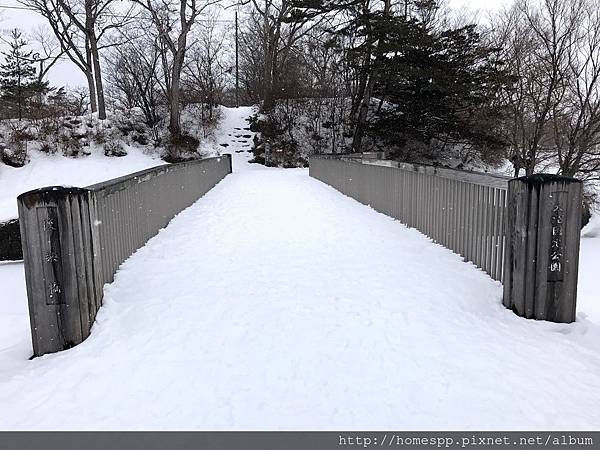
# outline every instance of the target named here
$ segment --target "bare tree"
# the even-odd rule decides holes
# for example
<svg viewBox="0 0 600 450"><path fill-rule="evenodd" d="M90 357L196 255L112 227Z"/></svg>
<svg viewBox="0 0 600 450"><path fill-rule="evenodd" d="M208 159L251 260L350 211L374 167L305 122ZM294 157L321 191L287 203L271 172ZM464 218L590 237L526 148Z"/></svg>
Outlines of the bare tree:
<svg viewBox="0 0 600 450"><path fill-rule="evenodd" d="M261 95L263 102L262 107L264 112L268 112L273 108L280 74L296 44L315 26L324 18L322 17L316 20L312 17L300 18L294 15L296 8L294 0L251 0L254 8L262 19L262 30L258 37L262 43L262 61L263 65L261 85Z"/></svg>
<svg viewBox="0 0 600 450"><path fill-rule="evenodd" d="M111 7L117 0L19 0L20 3L35 10L46 18L52 31L60 43L61 49L84 74L87 80L92 111L97 111L100 119L106 119L106 112L99 51L106 46L100 44L101 39L106 36L110 30L123 26L130 18L131 10L117 13Z"/></svg>
<svg viewBox="0 0 600 450"><path fill-rule="evenodd" d="M184 82L188 94L203 104L206 103L208 107L209 120L213 120L213 109L222 99L226 86L228 75L231 71L231 64L228 59L227 48L227 34L231 31L219 26L214 16L204 22L197 33L195 44L190 50L190 55L184 67L185 78Z"/></svg>
<svg viewBox="0 0 600 450"><path fill-rule="evenodd" d="M169 128L172 137L177 138L181 136L181 113L180 94L181 76L188 47L188 35L200 15L210 6L216 4L219 0L206 0L202 1L194 0L163 0L159 1L149 0L132 0L137 4L141 6L148 14L151 21L157 32L163 65L170 113Z"/></svg>
<svg viewBox="0 0 600 450"><path fill-rule="evenodd" d="M573 36L577 31L582 16L584 0L575 0L568 2L557 0L544 0L537 3L533 0L520 0L500 18L497 33L498 45L504 49L504 58L515 78L515 83L503 92L505 102L510 112L505 127L505 136L510 145L508 157L514 165L516 175L523 168L527 174L533 174L539 164L549 157L548 152L553 146L551 130L553 116L560 108L566 94L568 57L573 50L574 42Z"/></svg>
<svg viewBox="0 0 600 450"><path fill-rule="evenodd" d="M244 20L241 24L241 32L239 33L240 79L244 101L254 103L259 103L263 94L262 82L264 71L264 56L263 52L264 48L262 36L264 29L261 18L255 10L248 12Z"/></svg>
<svg viewBox="0 0 600 450"><path fill-rule="evenodd" d="M32 37L37 44L39 50L36 54L36 60L38 64L37 76L39 82L42 82L46 77L51 68L56 64L65 53L65 52L50 31L45 27L38 27L33 30Z"/></svg>
<svg viewBox="0 0 600 450"><path fill-rule="evenodd" d="M151 128L155 127L161 120L158 108L160 102L164 100L162 79L160 71L160 51L153 36L142 36L138 27L130 31L132 35L138 35L135 39L129 34L124 34L123 38L129 36L128 42L113 48L108 59L108 81L110 86L117 94L117 103L126 108L138 107L142 110L147 125Z"/></svg>
<svg viewBox="0 0 600 450"><path fill-rule="evenodd" d="M565 68L565 93L561 102L552 112L553 134L560 173L566 176L600 177L600 9L600 2L596 0L586 0L576 30L570 35Z"/></svg>

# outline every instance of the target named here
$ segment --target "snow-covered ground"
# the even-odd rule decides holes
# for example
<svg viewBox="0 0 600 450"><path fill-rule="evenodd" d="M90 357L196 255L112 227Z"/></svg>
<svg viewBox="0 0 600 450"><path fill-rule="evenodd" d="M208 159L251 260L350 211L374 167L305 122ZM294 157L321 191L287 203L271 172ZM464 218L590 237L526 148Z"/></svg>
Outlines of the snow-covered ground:
<svg viewBox="0 0 600 450"><path fill-rule="evenodd" d="M588 224L582 231L578 287L578 305L577 309L581 315L587 317L600 326L600 208Z"/></svg>
<svg viewBox="0 0 600 450"><path fill-rule="evenodd" d="M7 375L12 375L16 369L23 368L32 353L32 349L25 280L23 264L18 262L0 262L0 319L0 380L5 380Z"/></svg>
<svg viewBox="0 0 600 450"><path fill-rule="evenodd" d="M158 153L148 154L136 147L128 146L128 155L119 158L104 156L101 148L95 148L89 156L74 158L62 156L61 154L49 155L36 151L29 152L30 162L21 168L14 168L0 163L0 222L18 217L16 197L22 193L44 186L65 185L82 187L165 163L159 158Z"/></svg>
<svg viewBox="0 0 600 450"><path fill-rule="evenodd" d="M1 265L0 270L12 272L15 284L0 303L2 309L14 312L15 328L0 336L8 341L0 343L0 429L599 429L600 419L600 326L580 315L575 324L559 324L521 319L501 306L501 285L445 248L432 243L428 238L310 178L304 169L272 169L249 164L243 119L250 111L229 109L217 138L226 140L234 157L234 171L123 264L113 284L105 286L105 302L89 339L71 350L29 361L27 320L20 264ZM586 251L598 238L585 237L581 272L593 257Z"/></svg>

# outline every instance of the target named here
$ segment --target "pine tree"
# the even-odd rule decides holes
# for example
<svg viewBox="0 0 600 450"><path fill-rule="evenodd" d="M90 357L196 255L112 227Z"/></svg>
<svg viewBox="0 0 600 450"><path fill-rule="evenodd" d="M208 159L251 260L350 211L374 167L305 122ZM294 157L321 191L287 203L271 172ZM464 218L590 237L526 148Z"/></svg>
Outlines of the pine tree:
<svg viewBox="0 0 600 450"><path fill-rule="evenodd" d="M424 148L432 159L441 159L454 148L467 147L492 157L505 145L499 136L497 128L502 111L494 106L499 89L510 81L497 49L487 46L481 38L474 24L456 28L449 26L437 16L442 2L438 0L404 0L393 3L389 0L294 0L295 16L310 17L341 13L343 19L331 20L331 34L352 37L352 43L344 55L349 65L357 68L357 80L353 95L350 119L354 126L353 151L361 151L362 135L370 135L374 142L384 142L403 151L397 157L408 158L421 158L417 151ZM376 108L373 99L379 100Z"/></svg>
<svg viewBox="0 0 600 450"><path fill-rule="evenodd" d="M48 82L39 81L36 76L35 58L33 52L26 48L28 44L26 40L22 38L22 32L16 28L11 31L11 38L9 50L1 53L4 57L4 62L0 66L0 98L12 107L16 109L19 120L23 118L23 113L28 103L33 97L41 95L48 91Z"/></svg>
<svg viewBox="0 0 600 450"><path fill-rule="evenodd" d="M501 111L492 108L494 98L507 77L497 56L497 50L483 45L474 25L434 33L422 26L422 21L397 17L381 24L387 28L386 33L389 38L382 50L386 54L374 94L389 101L389 107L381 112L372 126L372 131L382 136L404 142L417 141L429 146L434 140L455 144L468 144L480 149L500 148L503 144L493 130L493 123L497 121Z"/></svg>

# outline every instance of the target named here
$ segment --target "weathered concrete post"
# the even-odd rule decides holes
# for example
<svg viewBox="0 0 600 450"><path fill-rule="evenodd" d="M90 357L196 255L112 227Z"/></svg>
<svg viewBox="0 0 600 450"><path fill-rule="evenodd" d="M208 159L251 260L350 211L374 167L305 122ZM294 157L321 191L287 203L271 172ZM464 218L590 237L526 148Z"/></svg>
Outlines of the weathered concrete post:
<svg viewBox="0 0 600 450"><path fill-rule="evenodd" d="M548 174L540 174L511 180L508 187L506 245L504 260L504 291L503 304L521 317L568 323L576 320L576 300L582 200L582 184L580 180Z"/></svg>
<svg viewBox="0 0 600 450"><path fill-rule="evenodd" d="M25 193L18 197L18 205L23 248L34 356L60 351L77 345L87 338L97 310L93 276L93 250L90 219L89 190L76 188L50 187Z"/></svg>

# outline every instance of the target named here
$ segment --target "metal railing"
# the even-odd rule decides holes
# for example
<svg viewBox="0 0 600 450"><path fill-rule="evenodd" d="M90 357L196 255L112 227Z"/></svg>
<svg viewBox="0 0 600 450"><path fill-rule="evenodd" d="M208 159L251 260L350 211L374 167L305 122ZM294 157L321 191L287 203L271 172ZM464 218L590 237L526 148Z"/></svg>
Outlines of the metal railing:
<svg viewBox="0 0 600 450"><path fill-rule="evenodd" d="M310 175L343 193L378 211L394 218L406 225L417 229L437 242L462 256L484 270L495 280L503 281L505 237L505 223L508 182L511 178L480 173L398 163L390 161L371 161L319 155L310 158Z"/></svg>
<svg viewBox="0 0 600 450"><path fill-rule="evenodd" d="M28 192L18 197L19 215L23 247L28 299L35 356L70 348L86 339L102 302L104 284L111 282L121 263L142 246L178 213L195 202L231 172L231 155L160 166L84 188L50 187Z"/></svg>

